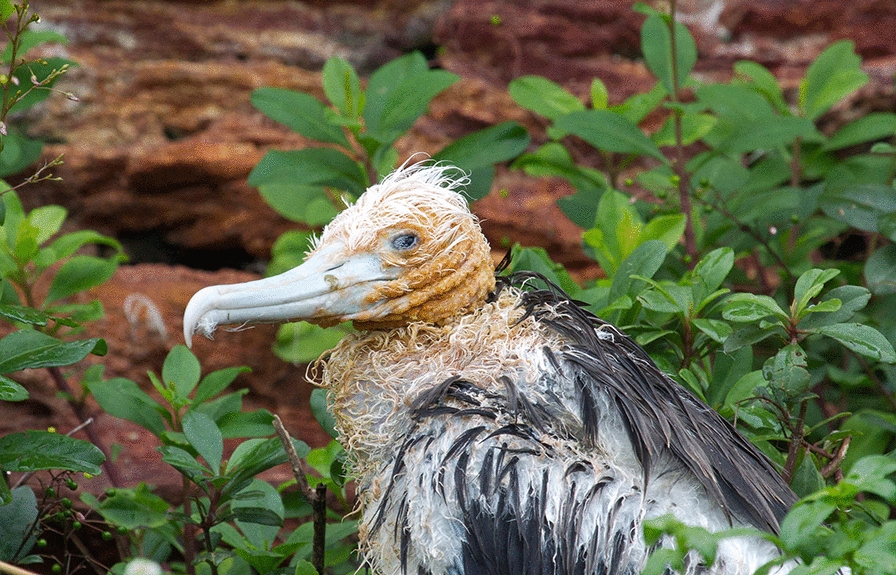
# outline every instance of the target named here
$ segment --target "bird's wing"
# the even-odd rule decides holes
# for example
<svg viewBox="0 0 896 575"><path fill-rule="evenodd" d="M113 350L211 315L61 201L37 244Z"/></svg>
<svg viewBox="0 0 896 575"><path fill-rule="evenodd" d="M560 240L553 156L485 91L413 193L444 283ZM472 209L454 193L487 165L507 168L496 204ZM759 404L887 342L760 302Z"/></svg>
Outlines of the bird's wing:
<svg viewBox="0 0 896 575"><path fill-rule="evenodd" d="M522 298L526 314L561 334L570 344L564 349L545 351L566 376L575 380L581 419L586 436L597 442L598 431L593 409L597 396L606 395L617 409L638 459L650 478L652 467L660 458L670 455L692 474L729 517L774 533L778 531L780 521L796 498L769 460L725 419L659 370L644 350L629 337L584 309L558 289L527 291ZM525 273L524 280L533 276Z"/></svg>
<svg viewBox="0 0 896 575"><path fill-rule="evenodd" d="M551 417L517 393L514 412L506 395L484 391L483 386L455 377L413 401L414 424L381 477L387 478L382 493L364 516L366 539L375 571L387 573L451 573L471 575L547 575L607 573L633 575L639 573L648 554L640 530L643 498L637 479L614 467L576 457L552 444L533 422Z"/></svg>

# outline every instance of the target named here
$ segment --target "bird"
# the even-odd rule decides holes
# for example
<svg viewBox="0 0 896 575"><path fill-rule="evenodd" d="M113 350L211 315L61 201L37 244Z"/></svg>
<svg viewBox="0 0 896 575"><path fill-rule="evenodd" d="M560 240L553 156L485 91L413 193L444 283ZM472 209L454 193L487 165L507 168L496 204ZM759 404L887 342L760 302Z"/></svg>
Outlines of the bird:
<svg viewBox="0 0 896 575"><path fill-rule="evenodd" d="M360 553L371 572L392 575L637 575L656 550L673 545L670 536L648 546L643 533L643 522L666 515L713 532L744 526L775 534L796 497L771 462L720 415L664 373L632 339L532 271L504 274L462 192L469 179L452 165L429 161L401 165L340 212L312 243L304 263L280 275L240 284L204 287L193 296L184 312L184 335L189 346L195 333L210 337L218 325L303 320L327 327L351 320L355 329L310 368L328 391L328 403L358 486ZM745 575L781 555L774 545L757 534L722 539L711 567L695 552L687 554L682 574ZM787 573L794 565L780 559L770 573Z"/></svg>

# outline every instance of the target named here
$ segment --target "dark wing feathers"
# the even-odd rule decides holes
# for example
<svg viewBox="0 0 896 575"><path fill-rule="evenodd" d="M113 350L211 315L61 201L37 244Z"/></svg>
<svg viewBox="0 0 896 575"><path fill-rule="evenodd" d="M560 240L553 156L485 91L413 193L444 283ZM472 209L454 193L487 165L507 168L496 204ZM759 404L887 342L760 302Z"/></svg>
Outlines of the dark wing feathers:
<svg viewBox="0 0 896 575"><path fill-rule="evenodd" d="M549 288L525 292L523 302L525 314L557 331L573 344L564 350L545 350L553 363L573 366L581 400L582 420L586 431L596 441L597 429L593 406L593 395L599 390L612 396L621 413L637 456L647 471L661 451L668 450L699 480L706 490L730 515L759 528L776 533L781 520L796 498L768 459L736 431L730 423L659 370L644 350L629 337L584 309L555 286L536 273L522 272L499 279L499 290L506 285L543 281Z"/></svg>

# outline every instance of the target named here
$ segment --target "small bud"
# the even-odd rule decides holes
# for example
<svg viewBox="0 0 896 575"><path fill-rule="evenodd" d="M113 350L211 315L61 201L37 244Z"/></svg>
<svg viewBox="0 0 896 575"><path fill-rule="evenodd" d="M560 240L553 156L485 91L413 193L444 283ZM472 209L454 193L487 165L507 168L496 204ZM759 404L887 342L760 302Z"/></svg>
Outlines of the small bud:
<svg viewBox="0 0 896 575"><path fill-rule="evenodd" d="M75 481L70 478L66 478L65 481L66 486L71 490L74 490L78 489L78 485Z"/></svg>
<svg viewBox="0 0 896 575"><path fill-rule="evenodd" d="M75 530L79 530L82 528L83 524L79 521L74 521L72 524L72 528Z"/></svg>
<svg viewBox="0 0 896 575"><path fill-rule="evenodd" d="M60 573L62 570L62 566L58 563L56 563L52 565L51 570L52 573Z"/></svg>
<svg viewBox="0 0 896 575"><path fill-rule="evenodd" d="M104 541L108 541L112 539L113 537L112 533L108 531L103 531L101 535L101 537Z"/></svg>
<svg viewBox="0 0 896 575"><path fill-rule="evenodd" d="M509 190L506 188L502 188L499 192L502 198L507 198L509 195Z"/></svg>
<svg viewBox="0 0 896 575"><path fill-rule="evenodd" d="M670 183L674 186L678 186L680 184L681 180L680 176L676 175L672 175L669 179Z"/></svg>
<svg viewBox="0 0 896 575"><path fill-rule="evenodd" d="M56 492L54 488L52 487L48 487L45 489L45 493L46 497L51 498L55 498L56 496Z"/></svg>
<svg viewBox="0 0 896 575"><path fill-rule="evenodd" d="M95 476L94 475L88 472L84 472L83 475L85 479L91 479Z"/></svg>
<svg viewBox="0 0 896 575"><path fill-rule="evenodd" d="M491 25L496 27L500 25L502 23L502 19L500 15L496 14L494 14L490 17L490 21Z"/></svg>
<svg viewBox="0 0 896 575"><path fill-rule="evenodd" d="M13 85L18 86L20 85L20 81L18 77L14 76L10 78L10 80Z"/></svg>
<svg viewBox="0 0 896 575"><path fill-rule="evenodd" d="M71 499L67 498L63 498L59 501L64 508L69 509L73 506Z"/></svg>
<svg viewBox="0 0 896 575"><path fill-rule="evenodd" d="M799 217L797 214L792 214L790 218L791 222L795 224L798 223L799 223L800 218Z"/></svg>
<svg viewBox="0 0 896 575"><path fill-rule="evenodd" d="M113 497L115 496L117 492L115 488L110 488L105 491L107 497Z"/></svg>
<svg viewBox="0 0 896 575"><path fill-rule="evenodd" d="M37 547L42 548L43 548L47 547L48 543L46 539L42 538L38 539L36 543Z"/></svg>
<svg viewBox="0 0 896 575"><path fill-rule="evenodd" d="M776 235L777 233L777 228L774 226L770 226L769 229L769 233L772 235Z"/></svg>
<svg viewBox="0 0 896 575"><path fill-rule="evenodd" d="M40 83L37 78L36 75L32 74L30 78L30 82L31 81L33 85L38 86Z"/></svg>
<svg viewBox="0 0 896 575"><path fill-rule="evenodd" d="M628 186L632 186L634 182L633 181L631 178L627 178L624 182L625 185Z"/></svg>
<svg viewBox="0 0 896 575"><path fill-rule="evenodd" d="M8 135L7 128L5 122L0 122L0 132L3 136L7 136Z"/></svg>
<svg viewBox="0 0 896 575"><path fill-rule="evenodd" d="M66 92L65 95L68 100L75 102L80 102L80 98L75 95L72 93Z"/></svg>
<svg viewBox="0 0 896 575"><path fill-rule="evenodd" d="M55 427L51 426L47 428L47 431L50 433L56 433L57 431Z"/></svg>

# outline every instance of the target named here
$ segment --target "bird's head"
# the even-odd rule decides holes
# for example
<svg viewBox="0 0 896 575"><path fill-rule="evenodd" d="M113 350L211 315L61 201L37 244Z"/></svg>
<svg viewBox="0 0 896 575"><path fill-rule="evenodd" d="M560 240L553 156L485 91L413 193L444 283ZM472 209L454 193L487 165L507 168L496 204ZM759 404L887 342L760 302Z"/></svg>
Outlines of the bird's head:
<svg viewBox="0 0 896 575"><path fill-rule="evenodd" d="M195 294L184 311L184 334L188 345L194 333L210 336L217 325L302 320L327 326L350 320L360 329L380 329L404 326L414 322L438 323L480 305L494 288L494 268L488 244L465 200L456 190L465 183L447 175L457 171L446 166L416 164L400 169L366 191L355 204L345 209L326 227L303 264L280 275L246 283L206 287Z"/></svg>

